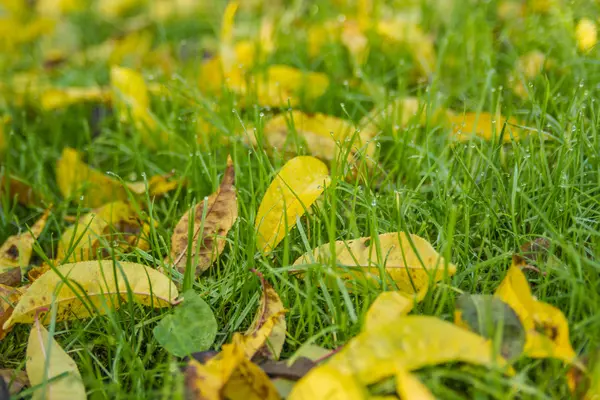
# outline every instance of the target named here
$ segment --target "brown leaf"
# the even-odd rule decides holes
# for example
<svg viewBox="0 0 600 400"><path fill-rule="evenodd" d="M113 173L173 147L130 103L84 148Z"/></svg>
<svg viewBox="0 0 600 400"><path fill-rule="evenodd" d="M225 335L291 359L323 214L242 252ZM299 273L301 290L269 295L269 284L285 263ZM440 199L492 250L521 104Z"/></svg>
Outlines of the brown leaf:
<svg viewBox="0 0 600 400"><path fill-rule="evenodd" d="M549 250L551 246L550 240L544 237L540 237L526 243L521 246L521 255L527 262L534 263L540 260L547 260Z"/></svg>
<svg viewBox="0 0 600 400"><path fill-rule="evenodd" d="M16 199L19 204L26 206L31 206L38 205L41 201L41 196L28 184L12 176L3 176L0 180L0 197L6 191L11 199Z"/></svg>
<svg viewBox="0 0 600 400"><path fill-rule="evenodd" d="M171 254L165 262L177 268L180 272L185 273L188 257L195 268L196 276L208 269L225 247L226 242L225 237L238 217L237 200L235 188L235 172L232 160L228 157L227 166L220 187L204 201L197 204L194 209L194 214L193 238L188 238L190 211L185 213L176 226L172 239ZM192 253L188 255L188 245L191 241ZM203 221L204 207L206 206L206 215Z"/></svg>
<svg viewBox="0 0 600 400"><path fill-rule="evenodd" d="M299 357L292 365L288 365L288 360L279 361L267 360L259 364L262 370L271 378L282 378L294 380L298 380L308 373L311 369L317 365L314 361L304 357Z"/></svg>
<svg viewBox="0 0 600 400"><path fill-rule="evenodd" d="M12 328L3 329L2 325L10 318L13 312L14 307L19 300L23 293L27 290L28 286L20 288L16 288L0 284L0 340L4 338L6 335Z"/></svg>
<svg viewBox="0 0 600 400"><path fill-rule="evenodd" d="M26 371L19 371L7 369L0 369L0 379L3 380L7 387L9 395L15 395L21 391L25 386L29 386L29 381L25 372ZM2 391L0 391L0 398L5 399L2 396Z"/></svg>

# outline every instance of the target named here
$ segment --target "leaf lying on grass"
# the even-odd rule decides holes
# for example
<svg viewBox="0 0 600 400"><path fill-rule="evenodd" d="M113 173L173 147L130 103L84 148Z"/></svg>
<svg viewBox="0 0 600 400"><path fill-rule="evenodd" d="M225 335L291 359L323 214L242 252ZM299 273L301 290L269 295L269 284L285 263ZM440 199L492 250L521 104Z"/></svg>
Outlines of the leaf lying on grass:
<svg viewBox="0 0 600 400"><path fill-rule="evenodd" d="M22 371L18 371L6 369L0 369L0 380L3 380L6 385L4 388L0 385L0 398L5 399L12 399L11 395L15 395L21 391L25 386L29 386L29 381L26 372ZM5 387L6 393L2 391Z"/></svg>
<svg viewBox="0 0 600 400"><path fill-rule="evenodd" d="M388 291L379 294L378 296L368 309L365 319L363 330L372 330L392 322L401 317L407 314L412 310L415 301L401 292L396 292Z"/></svg>
<svg viewBox="0 0 600 400"><path fill-rule="evenodd" d="M130 300L130 294L134 302L157 308L166 307L174 304L178 294L177 288L167 277L156 270L143 265L129 262L97 261L89 261L62 265L46 273L33 283L17 304L12 315L4 324L4 330L17 323L30 323L34 321L37 313L40 313L40 320L45 323L49 323L50 315L43 316L53 303L58 307L56 321L88 317L96 314L101 315L118 309L122 302ZM61 276L67 278L69 285L64 282Z"/></svg>
<svg viewBox="0 0 600 400"><path fill-rule="evenodd" d="M34 388L38 386L33 395L33 399L45 399L50 400L69 399L78 400L87 398L81 376L75 362L48 333L39 321L36 321L31 330L28 343L26 369L30 383Z"/></svg>
<svg viewBox="0 0 600 400"><path fill-rule="evenodd" d="M77 87L55 88L51 88L44 90L41 96L41 107L45 110L52 110L67 107L74 104L85 102L92 102L105 103L109 101L111 97L108 89L95 86L90 87Z"/></svg>
<svg viewBox="0 0 600 400"><path fill-rule="evenodd" d="M218 190L205 200L195 205L193 212L188 211L181 218L175 228L171 241L171 254L164 263L171 264L184 274L189 261L196 276L208 269L222 252L226 244L226 236L238 217L238 207L235 186L235 169L230 156L222 180ZM190 215L193 215L193 226L190 227ZM192 250L188 252L188 245Z"/></svg>
<svg viewBox="0 0 600 400"><path fill-rule="evenodd" d="M9 237L0 248L0 284L12 286L18 285L21 280L21 269L27 267L31 258L34 242L42 232L46 224L50 210L48 209L28 231L15 235Z"/></svg>
<svg viewBox="0 0 600 400"><path fill-rule="evenodd" d="M0 340L4 338L11 328L5 329L1 326L11 317L14 307L22 296L26 291L27 287L16 288L0 284Z"/></svg>
<svg viewBox="0 0 600 400"><path fill-rule="evenodd" d="M519 122L514 118L506 118L500 115L493 115L487 112L473 113L475 112L470 112L460 115L448 114L449 121L452 125L453 133L452 137L459 141L469 141L475 136L485 140L490 141L495 138L499 139L501 134L504 143L508 143L522 139L523 134L521 129L518 128Z"/></svg>
<svg viewBox="0 0 600 400"><path fill-rule="evenodd" d="M3 175L0 181L0 196L7 194L9 199L16 200L19 204L30 207L40 205L42 198L40 194L31 186L25 182L13 176Z"/></svg>
<svg viewBox="0 0 600 400"><path fill-rule="evenodd" d="M568 363L574 362L576 355L570 343L568 323L563 313L557 308L535 299L532 294L527 279L519 267L525 263L520 257L514 256L513 262L500 286L496 290L495 295L511 307L519 317L526 333L526 338L524 354L533 358L556 358Z"/></svg>
<svg viewBox="0 0 600 400"><path fill-rule="evenodd" d="M425 239L413 234L408 235L402 232L380 234L377 238L366 237L348 241L336 241L335 246L335 265L343 277L351 281L366 281L375 283L379 286L389 277L402 293L423 295L428 290L430 281L436 282L442 279L447 275L452 276L456 271L456 267L449 263L446 269L446 262ZM330 252L331 244L324 244L298 258L293 265L295 266L317 262L328 264L332 263ZM379 266L383 266L386 276L381 276L381 270Z"/></svg>
<svg viewBox="0 0 600 400"><path fill-rule="evenodd" d="M266 254L270 253L292 228L295 224L297 218L303 215L308 208L314 203L328 185L330 181L327 167L319 160L310 156L300 156L292 159L284 165L268 188L259 207L255 222L255 228L258 234L257 243L259 250Z"/></svg>
<svg viewBox="0 0 600 400"><path fill-rule="evenodd" d="M189 290L182 295L183 302L176 307L173 313L165 316L153 330L154 336L159 344L163 347L170 353L178 357L182 357L187 356L193 353L208 350L215 340L217 332L217 323L213 313L209 305L196 293L192 290Z"/></svg>

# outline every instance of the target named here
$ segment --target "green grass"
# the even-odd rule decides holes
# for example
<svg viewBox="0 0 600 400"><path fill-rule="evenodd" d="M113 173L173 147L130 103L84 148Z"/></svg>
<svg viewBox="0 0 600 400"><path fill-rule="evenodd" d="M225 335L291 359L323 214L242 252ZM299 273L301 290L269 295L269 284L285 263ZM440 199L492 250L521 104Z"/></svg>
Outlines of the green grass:
<svg viewBox="0 0 600 400"><path fill-rule="evenodd" d="M350 83L357 81L346 50L339 44L331 44L315 58L308 57L303 30L283 26L277 33L277 48L266 63L282 63L329 74L332 84L319 100L301 103L299 109L344 117L356 122L375 106L405 95L417 96L424 105L440 104L458 111L492 111L501 106L503 115L517 117L527 127L548 133L508 144L478 141L454 144L443 126L411 124L394 136L389 125L379 133L374 169L362 162L356 179L346 179L344 157L329 165L333 182L309 214L303 217L269 258L256 251L255 218L262 196L287 156L246 145L244 127L252 123L260 137L264 118L276 111L255 106L242 109L227 94L216 100L201 93L194 75L204 50L215 37L222 5L216 3L208 16L184 23L151 25L156 45L165 42L179 50L184 40L200 54L168 76L149 66L144 73L167 85L173 96L153 99L152 112L179 138L152 152L143 145L134 127L119 123L108 107L81 104L48 113L33 106L17 107L9 97L0 112L12 116L8 149L2 160L2 172L20 177L33 185L55 207L36 248L33 264L53 255L62 231L69 225L64 216L86 213L76 202L61 198L53 170L64 146L72 146L84 152L87 162L102 171L111 171L127 181L175 170L188 186L144 205L146 215L158 223L151 233L151 251L122 254L122 259L157 266L168 253L171 233L184 211L216 190L229 153L234 159L240 218L228 235L225 254L193 285L214 310L219 326L215 349L228 342L234 332L246 330L258 305L261 284L250 269L260 270L280 295L287 309L288 332L283 354L287 359L307 340L335 350L359 332L364 315L379 291L370 287L352 291L330 282L327 266L309 266L303 277L292 276L289 266L302 253L322 243L402 230L427 238L439 252L459 267L456 275L436 287L413 312L452 320L456 297L461 293L493 293L520 246L541 236L551 241L550 253L560 262L538 264L544 275L528 273L535 297L559 307L568 318L572 345L580 355L592 354L600 345L600 137L598 48L586 56L578 53L573 35L574 21L583 16L599 17L600 7L587 1L575 1L546 15L531 14L520 20L501 21L496 15L497 2L456 2L450 13L439 8L433 0L419 2L425 30L436 35L437 67L430 81L416 81L410 74L411 63L402 52L385 56L375 45L362 72L362 79L386 91L369 94ZM77 362L90 398L176 398L181 389L180 361L169 356L153 338L152 329L166 311L131 304L108 316L56 323L55 337ZM569 397L564 375L567 368L556 360L521 360L513 378L477 368L453 365L420 370L419 376L438 397L451 399L562 398ZM553 60L554 66L534 80L528 101L511 93L508 78L517 57L531 50L540 50ZM0 210L0 241L32 224L44 209L23 207L4 194ZM61 67L50 73L53 82L64 85L108 84L108 66L94 63L81 68ZM0 344L0 368L23 368L30 326L19 325ZM98 44L118 29L87 11L71 18L83 44ZM40 55L35 44L18 52L20 63L4 61L3 76L40 65ZM326 5L301 5L298 1L297 16L302 22L336 18L340 11ZM213 140L196 143L196 118L209 118ZM102 110L105 118L92 122L92 115ZM258 21L257 16L245 15L240 20ZM300 155L307 147L297 146Z"/></svg>

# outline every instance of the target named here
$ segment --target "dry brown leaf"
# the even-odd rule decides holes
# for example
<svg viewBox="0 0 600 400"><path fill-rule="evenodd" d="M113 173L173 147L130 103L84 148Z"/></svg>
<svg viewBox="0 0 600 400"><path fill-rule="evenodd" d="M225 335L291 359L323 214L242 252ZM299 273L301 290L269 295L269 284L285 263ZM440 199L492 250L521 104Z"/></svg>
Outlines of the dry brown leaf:
<svg viewBox="0 0 600 400"><path fill-rule="evenodd" d="M29 265L35 241L42 232L46 224L49 215L50 209L48 209L29 230L19 234L11 236L6 240L0 248L0 284L15 286L19 284L21 280L21 270Z"/></svg>
<svg viewBox="0 0 600 400"><path fill-rule="evenodd" d="M12 287L0 284L0 340L4 338L11 328L5 330L2 326L11 316L15 306L21 297L26 291L28 286L26 286L19 288Z"/></svg>
<svg viewBox="0 0 600 400"><path fill-rule="evenodd" d="M226 242L225 237L235 222L238 216L237 198L235 188L235 169L232 161L229 156L224 174L219 189L204 201L197 204L194 209L194 223L192 231L193 236L189 239L190 211L186 212L179 221L172 236L171 247L171 255L164 261L168 264L172 263L180 272L184 273L189 258L197 276L210 267L224 249ZM188 245L191 241L192 251L188 253Z"/></svg>
<svg viewBox="0 0 600 400"><path fill-rule="evenodd" d="M4 380L7 387L10 395L15 395L21 391L24 387L29 386L29 381L27 375L25 371L18 371L6 369L0 369L0 379Z"/></svg>

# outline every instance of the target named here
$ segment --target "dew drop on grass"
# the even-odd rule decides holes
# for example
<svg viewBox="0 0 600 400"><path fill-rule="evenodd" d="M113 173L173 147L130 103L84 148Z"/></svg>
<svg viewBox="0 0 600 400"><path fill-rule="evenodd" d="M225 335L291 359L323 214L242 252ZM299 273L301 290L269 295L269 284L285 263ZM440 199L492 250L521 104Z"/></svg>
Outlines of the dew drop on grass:
<svg viewBox="0 0 600 400"><path fill-rule="evenodd" d="M371 205L372 207L376 207L377 205L377 201L374 197L371 202Z"/></svg>

